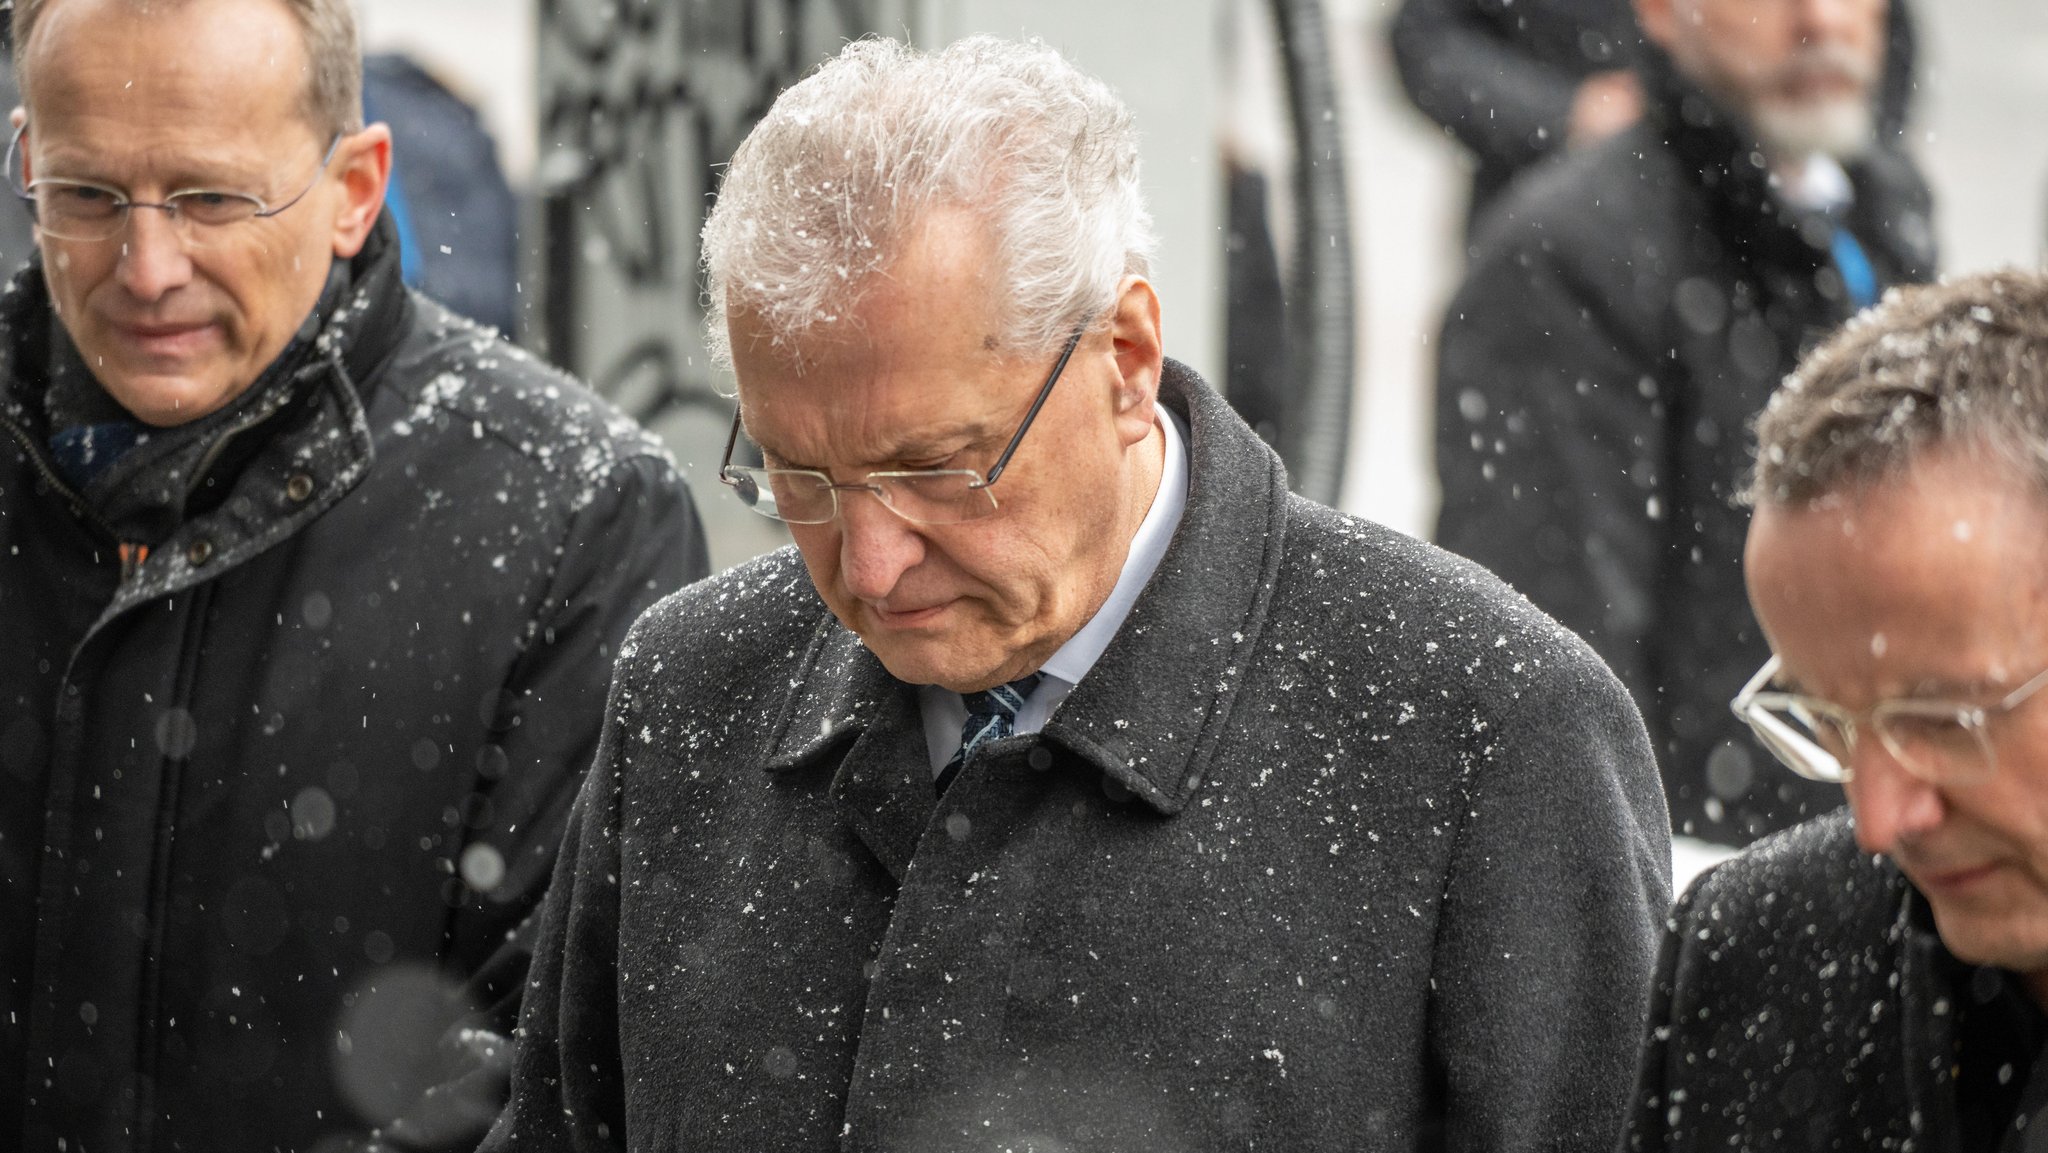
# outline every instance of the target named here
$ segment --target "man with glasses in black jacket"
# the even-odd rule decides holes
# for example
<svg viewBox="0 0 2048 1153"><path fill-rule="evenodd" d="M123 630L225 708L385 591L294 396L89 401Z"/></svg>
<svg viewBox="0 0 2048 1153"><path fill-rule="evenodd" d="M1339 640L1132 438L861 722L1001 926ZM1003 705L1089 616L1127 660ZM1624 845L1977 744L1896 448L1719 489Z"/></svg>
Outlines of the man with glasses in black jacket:
<svg viewBox="0 0 2048 1153"><path fill-rule="evenodd" d="M1702 878L1681 901L1666 936L1628 1149L1829 1148L2015 1151L2038 1148L2048 1121L2048 1017L2048 661L2048 278L2006 272L1896 293L1811 356L1775 395L1761 419L1746 567L1749 591L1773 654L1734 701L1734 710L1787 769L1845 791L1849 807L1763 842Z"/></svg>
<svg viewBox="0 0 2048 1153"><path fill-rule="evenodd" d="M435 1042L468 1005L456 989L501 949L541 895L569 802L594 749L613 650L640 607L705 571L704 549L687 492L660 447L583 388L402 285L396 234L381 206L390 160L388 128L361 120L359 58L349 0L18 0L13 9L22 94L9 176L35 219L40 256L0 298L0 1149L260 1151L344 1147L377 1126L412 1143L468 1147L499 1104L487 1075L417 1111L414 1100L446 1074ZM475 998L515 997L522 981L515 949Z"/></svg>

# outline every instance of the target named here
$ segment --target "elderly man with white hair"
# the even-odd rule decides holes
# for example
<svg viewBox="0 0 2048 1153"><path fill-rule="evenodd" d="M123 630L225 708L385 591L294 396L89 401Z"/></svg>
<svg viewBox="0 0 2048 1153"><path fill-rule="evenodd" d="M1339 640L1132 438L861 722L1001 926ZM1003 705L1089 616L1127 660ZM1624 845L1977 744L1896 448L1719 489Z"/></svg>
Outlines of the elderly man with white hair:
<svg viewBox="0 0 2048 1153"><path fill-rule="evenodd" d="M1592 652L1481 571L1434 549L1289 495L1282 465L1196 374L1165 357L1130 115L1110 91L1044 47L975 38L928 56L886 41L857 42L782 97L733 158L705 237L714 325L738 377L738 410L722 479L755 510L789 523L795 546L685 590L649 611L623 646L603 742L554 876L522 1023L512 1102L491 1149L927 1150L1544 1149L1605 1145L1620 1117L1669 872L1664 810L1639 719Z"/></svg>

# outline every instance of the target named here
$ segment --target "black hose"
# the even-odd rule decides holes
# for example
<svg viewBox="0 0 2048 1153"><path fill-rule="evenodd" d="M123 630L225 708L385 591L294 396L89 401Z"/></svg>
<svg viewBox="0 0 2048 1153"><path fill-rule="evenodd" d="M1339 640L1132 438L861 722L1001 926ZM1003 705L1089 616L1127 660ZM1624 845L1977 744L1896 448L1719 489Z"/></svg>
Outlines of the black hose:
<svg viewBox="0 0 2048 1153"><path fill-rule="evenodd" d="M1288 304L1288 401L1279 446L1297 492L1328 505L1339 499L1349 444L1350 415L1356 366L1356 295L1354 287L1353 246L1336 79L1320 0L1271 0L1281 49L1296 150L1297 235Z"/></svg>

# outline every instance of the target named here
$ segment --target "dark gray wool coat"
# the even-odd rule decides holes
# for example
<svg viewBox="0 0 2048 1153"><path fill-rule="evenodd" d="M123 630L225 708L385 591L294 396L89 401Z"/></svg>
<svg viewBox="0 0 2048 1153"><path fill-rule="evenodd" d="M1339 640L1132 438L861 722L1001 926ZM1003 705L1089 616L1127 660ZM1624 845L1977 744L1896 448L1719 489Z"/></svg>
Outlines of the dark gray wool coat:
<svg viewBox="0 0 2048 1153"><path fill-rule="evenodd" d="M1644 44L1635 59L1650 101L1643 124L1516 184L1481 232L1470 274L1451 304L1439 349L1436 467L1443 495L1436 540L1445 547L1484 564L1593 644L1638 700L1661 762L1676 830L1738 845L1839 804L1841 792L1775 770L1728 710L1728 701L1770 654L1751 616L1739 566L1749 517L1732 500L1750 464L1749 422L1802 351L1853 313L1828 249L1834 229L1825 218L1791 209L1778 197L1744 128L1676 74L1667 56ZM1882 147L1848 169L1857 196L1846 223L1865 249L1881 286L1923 280L1933 271L1928 192L1906 155Z"/></svg>
<svg viewBox="0 0 2048 1153"><path fill-rule="evenodd" d="M2028 1088L2027 1066L2039 1039L2027 1039L2018 1022L2033 1015L2007 974L1963 965L1942 947L1924 900L1890 861L1858 850L1848 812L1839 811L1773 837L1700 878L1678 903L1665 934L1637 1092L1623 1151L1830 1150L1912 1150L1929 1153L1998 1148L2039 1149L2041 1134L2016 1132L2010 1125L2024 1091L2038 1108L2041 1085Z"/></svg>
<svg viewBox="0 0 2048 1153"><path fill-rule="evenodd" d="M485 1147L498 1150L1111 1150L1605 1149L1621 1120L1669 878L1665 815L1641 725L1624 693L1586 647L1471 564L1287 494L1280 463L1204 383L1170 361L1161 396L1191 425L1192 489L1174 543L1111 646L1040 732L986 746L936 805L915 697L827 612L790 549L694 586L650 610L623 648L602 749L580 799L542 922L510 1107Z"/></svg>
<svg viewBox="0 0 2048 1153"><path fill-rule="evenodd" d="M45 396L57 327L36 266L0 296L0 1150L303 1152L392 1118L437 1079L435 1040L462 1003L449 989L479 969L539 900L576 786L596 747L610 662L636 610L706 571L702 540L685 487L657 443L568 378L403 287L388 219L330 290L330 309L308 345L221 413L151 437L80 494L50 462Z"/></svg>

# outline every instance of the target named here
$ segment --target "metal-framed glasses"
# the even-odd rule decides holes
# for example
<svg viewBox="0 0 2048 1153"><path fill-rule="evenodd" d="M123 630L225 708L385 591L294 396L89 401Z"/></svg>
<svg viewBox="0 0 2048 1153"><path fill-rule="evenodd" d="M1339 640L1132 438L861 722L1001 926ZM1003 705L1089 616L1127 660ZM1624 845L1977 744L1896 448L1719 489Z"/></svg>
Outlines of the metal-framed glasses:
<svg viewBox="0 0 2048 1153"><path fill-rule="evenodd" d="M151 209L164 212L187 242L203 246L215 230L281 213L303 199L315 187L332 160L345 133L334 134L313 177L295 196L273 207L260 197L241 192L205 188L177 190L158 203L133 201L122 190L87 181L60 178L38 179L23 186L16 167L21 141L28 128L26 122L15 131L7 152L4 168L9 186L27 205L37 228L48 237L89 243L111 239L122 232L133 209Z"/></svg>
<svg viewBox="0 0 2048 1153"><path fill-rule="evenodd" d="M746 506L763 516L793 524L824 524L838 517L840 493L867 492L900 517L921 524L950 524L978 519L996 512L998 505L991 488L1003 473L1061 375L1086 329L1075 330L1002 453L984 475L968 469L880 471L870 472L856 482L836 483L824 471L736 466L731 459L742 427L737 408L718 476Z"/></svg>
<svg viewBox="0 0 2048 1153"><path fill-rule="evenodd" d="M2044 670L1994 702L1982 705L1950 700L1907 698L1884 699L1860 714L1815 696L1765 689L1782 665L1775 654L1731 701L1731 707L1769 751L1796 774L1818 781L1838 783L1852 779L1852 763L1860 733L1867 728L1904 770L1920 780L1936 785L1964 785L1983 781L1995 772L1997 761L1989 724L1996 718L2019 707L2048 684L2048 670Z"/></svg>

